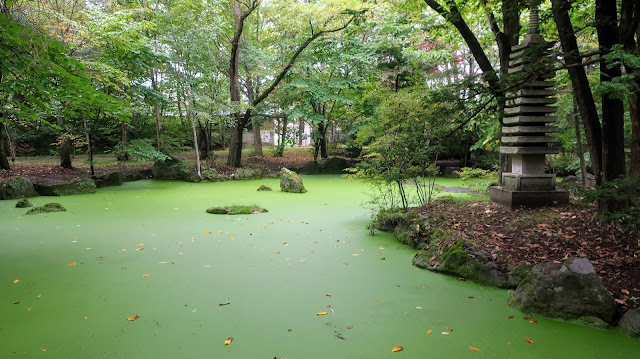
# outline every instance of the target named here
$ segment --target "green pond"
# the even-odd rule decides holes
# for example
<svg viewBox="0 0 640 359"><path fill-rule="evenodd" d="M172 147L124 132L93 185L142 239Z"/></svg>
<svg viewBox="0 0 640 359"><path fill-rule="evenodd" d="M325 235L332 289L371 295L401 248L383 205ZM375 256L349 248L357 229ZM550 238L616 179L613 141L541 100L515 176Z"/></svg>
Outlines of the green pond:
<svg viewBox="0 0 640 359"><path fill-rule="evenodd" d="M637 358L640 352L640 340L628 338L617 330L601 330L543 318L532 324L522 313L506 305L508 291L485 287L412 267L414 251L396 242L390 234L380 233L368 237L366 227L370 214L365 205L367 185L336 176L305 176L306 194L280 193L276 179L198 184L178 182L141 181L99 190L97 194L51 198L32 198L34 205L60 201L69 211L25 216L26 209L14 209L15 201L0 201L0 358L307 358L589 358ZM257 204L269 210L268 214L221 216L204 213L208 207L234 204ZM256 192L261 183L273 187L274 192ZM403 346L403 351L391 352L395 346ZM234 338L229 346L224 343L227 338Z"/></svg>

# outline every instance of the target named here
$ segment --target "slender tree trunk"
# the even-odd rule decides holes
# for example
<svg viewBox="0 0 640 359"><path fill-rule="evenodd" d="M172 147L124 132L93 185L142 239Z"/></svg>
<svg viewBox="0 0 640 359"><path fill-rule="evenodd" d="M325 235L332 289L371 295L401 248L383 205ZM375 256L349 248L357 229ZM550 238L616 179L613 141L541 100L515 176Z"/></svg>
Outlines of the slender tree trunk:
<svg viewBox="0 0 640 359"><path fill-rule="evenodd" d="M69 133L64 133L62 141L60 151L61 162L60 166L63 168L70 169L72 168L72 155L74 151L74 146L71 134Z"/></svg>
<svg viewBox="0 0 640 359"><path fill-rule="evenodd" d="M86 139L88 148L88 158L90 166L91 177L95 179L95 171L93 159L93 148L91 132L90 132L87 120L85 116L83 116L83 126Z"/></svg>
<svg viewBox="0 0 640 359"><path fill-rule="evenodd" d="M640 40L640 3L636 0L621 0L620 30L620 38L626 52L637 55L638 47L638 40ZM636 87L634 90L634 94L629 100L629 109L632 132L630 172L631 175L640 175L640 89ZM636 83L640 83L640 75L637 75L638 68L633 66L629 63L625 63L625 68L628 75L635 76Z"/></svg>
<svg viewBox="0 0 640 359"><path fill-rule="evenodd" d="M282 125L280 140L278 150L276 155L281 158L284 154L284 149L286 145L287 134L288 120L288 116L285 114L283 114Z"/></svg>
<svg viewBox="0 0 640 359"><path fill-rule="evenodd" d="M580 114L584 127L588 142L592 168L596 179L596 186L602 185L602 130L596 108L595 101L584 68L576 65L581 64L582 60L577 44L574 30L569 15L569 11L571 7L571 3L566 0L552 0L552 7L554 19L559 33L560 40L564 55L565 65L574 65L567 68L572 85L572 90L574 98L577 103Z"/></svg>
<svg viewBox="0 0 640 359"><path fill-rule="evenodd" d="M198 143L198 139L193 111L192 103L192 99L187 101L187 110L190 123L192 131L193 141L196 158L196 164L197 174L199 178L202 178L201 171L201 164L199 148Z"/></svg>
<svg viewBox="0 0 640 359"><path fill-rule="evenodd" d="M586 164L580 129L580 118L578 112L576 101L574 101L573 108L571 115L573 119L576 138L577 148L577 155L579 159L582 176L582 185L583 189L586 189L586 178L587 180Z"/></svg>
<svg viewBox="0 0 640 359"><path fill-rule="evenodd" d="M161 151L163 146L162 145L161 137L162 131L162 122L159 103L154 103L154 111L156 123L157 149L159 151ZM151 69L152 90L158 91L157 69L153 68L155 69Z"/></svg>
<svg viewBox="0 0 640 359"><path fill-rule="evenodd" d="M299 118L298 131L298 146L302 146L303 145L304 127L304 122L303 118Z"/></svg>
<svg viewBox="0 0 640 359"><path fill-rule="evenodd" d="M0 169L5 170L9 170L11 169L7 156L5 148L4 133L6 129L3 123L0 126Z"/></svg>
<svg viewBox="0 0 640 359"><path fill-rule="evenodd" d="M640 175L640 117L639 113L640 109L640 95L636 94L631 100L629 105L632 129L631 159L630 170L631 174L636 175Z"/></svg>
<svg viewBox="0 0 640 359"><path fill-rule="evenodd" d="M261 134L261 128L259 120L255 116L251 120L252 125L253 139L254 155L259 157L263 157L263 150ZM246 86L249 103L253 103L255 95L255 90L253 86L252 75L247 70L246 82Z"/></svg>
<svg viewBox="0 0 640 359"><path fill-rule="evenodd" d="M198 135L197 138L198 140L197 145L199 152L199 156L200 160L205 160L209 159L210 155L210 146L208 133L208 127L205 123L204 126L200 120L196 120L197 126L197 131Z"/></svg>

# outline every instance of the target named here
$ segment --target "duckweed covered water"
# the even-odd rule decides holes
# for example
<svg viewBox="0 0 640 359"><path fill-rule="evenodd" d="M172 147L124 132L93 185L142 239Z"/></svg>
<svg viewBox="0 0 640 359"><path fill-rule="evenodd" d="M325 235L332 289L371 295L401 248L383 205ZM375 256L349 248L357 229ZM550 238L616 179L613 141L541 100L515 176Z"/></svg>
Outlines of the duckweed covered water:
<svg viewBox="0 0 640 359"><path fill-rule="evenodd" d="M55 198L69 211L25 217L26 210L14 208L15 201L0 201L0 358L290 358L582 358L636 358L640 352L640 341L626 337L616 330L599 330L540 317L536 325L522 318L526 315L505 305L508 292L417 269L410 264L414 251L397 243L389 234L366 235L369 213L363 206L365 185L335 176L303 177L309 193L255 192L261 183L278 189L277 180L242 181L204 184L142 181L99 190L97 194ZM267 214L218 216L205 213L206 208L232 204L255 204L270 210ZM35 206L52 201L49 197L32 198ZM392 353L394 346L402 346L404 351ZM224 344L226 338L234 338L230 345Z"/></svg>

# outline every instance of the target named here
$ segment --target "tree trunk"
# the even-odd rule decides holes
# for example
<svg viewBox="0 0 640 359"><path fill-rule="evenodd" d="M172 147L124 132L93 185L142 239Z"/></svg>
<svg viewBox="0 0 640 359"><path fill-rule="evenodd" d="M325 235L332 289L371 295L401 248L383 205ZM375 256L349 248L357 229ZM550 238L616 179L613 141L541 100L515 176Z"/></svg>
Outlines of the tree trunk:
<svg viewBox="0 0 640 359"><path fill-rule="evenodd" d="M577 150L577 155L579 159L582 176L582 185L583 189L586 189L586 182L587 178L586 165L582 140L580 129L580 118L578 114L577 105L575 100L573 103L573 110L571 114L574 124L574 128L576 136Z"/></svg>
<svg viewBox="0 0 640 359"><path fill-rule="evenodd" d="M602 185L602 129L600 123L593 96L584 68L576 65L581 64L582 60L577 44L574 30L569 15L569 11L571 7L571 3L566 0L552 0L552 7L554 19L558 30L561 44L564 54L565 65L573 65L567 69L572 85L572 90L574 98L577 103L587 138L589 149L592 167L596 180L596 186Z"/></svg>
<svg viewBox="0 0 640 359"><path fill-rule="evenodd" d="M639 114L640 106L640 95L636 93L636 94L631 100L629 105L632 129L631 159L630 168L630 173L633 175L640 175L640 118Z"/></svg>
<svg viewBox="0 0 640 359"><path fill-rule="evenodd" d="M160 108L159 104L156 102L154 105L154 111L156 123L157 148L158 152L162 150L161 134L162 134L162 126ZM157 69L151 69L152 90L158 91L157 73Z"/></svg>
<svg viewBox="0 0 640 359"><path fill-rule="evenodd" d="M60 166L63 168L70 169L72 168L72 157L74 150L74 146L71 134L65 133L63 137L60 149L60 154L61 162Z"/></svg>
<svg viewBox="0 0 640 359"><path fill-rule="evenodd" d="M620 38L626 52L633 54L637 54L638 48L638 44L636 39L640 39L640 3L635 0L622 0L621 5L620 28ZM640 89L636 87L634 90L634 94L629 100L629 109L632 132L630 172L631 175L640 175ZM640 83L640 75L637 75L638 68L633 66L629 63L625 63L625 68L628 75L635 76L636 83Z"/></svg>
<svg viewBox="0 0 640 359"><path fill-rule="evenodd" d="M284 155L284 149L286 145L287 132L288 122L288 117L285 113L283 116L282 122L282 126L280 139L276 156L281 157Z"/></svg>
<svg viewBox="0 0 640 359"><path fill-rule="evenodd" d="M261 134L261 129L259 120L255 116L251 120L252 125L253 139L254 155L259 157L263 157L263 150ZM246 83L247 95L249 103L253 103L255 95L255 90L253 86L252 75L247 70Z"/></svg>
<svg viewBox="0 0 640 359"><path fill-rule="evenodd" d="M601 96L602 106L602 155L603 181L610 181L626 175L624 144L624 108L623 101L612 96L609 92L605 91ZM596 25L600 50L610 50L618 43L617 6L615 1L607 0L596 0ZM620 64L612 64L602 58L600 65L600 82L604 84L614 81L622 75Z"/></svg>
<svg viewBox="0 0 640 359"><path fill-rule="evenodd" d="M299 118L298 131L298 146L302 146L303 145L304 127L304 120L301 118Z"/></svg>
<svg viewBox="0 0 640 359"><path fill-rule="evenodd" d="M87 121L86 117L83 116L83 126L86 139L88 148L88 158L90 166L91 177L95 179L95 171L93 159L93 151L92 138Z"/></svg>
<svg viewBox="0 0 640 359"><path fill-rule="evenodd" d="M5 170L11 170L10 166L6 152L5 146L4 135L4 131L6 130L4 124L0 124L0 169Z"/></svg>
<svg viewBox="0 0 640 359"><path fill-rule="evenodd" d="M120 161L128 161L129 159L129 154L127 150L128 138L128 127L127 122L123 120L121 123L121 142L123 151L120 155L119 153L117 159Z"/></svg>
<svg viewBox="0 0 640 359"><path fill-rule="evenodd" d="M192 131L193 141L196 158L196 164L197 174L199 178L202 178L201 171L201 164L199 148L198 143L198 139L193 111L192 104L192 99L187 101L187 110L190 123Z"/></svg>
<svg viewBox="0 0 640 359"><path fill-rule="evenodd" d="M208 129L209 129L207 124L203 124L198 119L197 124L197 131L198 133L197 138L198 142L197 145L199 152L199 156L200 160L206 160L210 158L210 138Z"/></svg>

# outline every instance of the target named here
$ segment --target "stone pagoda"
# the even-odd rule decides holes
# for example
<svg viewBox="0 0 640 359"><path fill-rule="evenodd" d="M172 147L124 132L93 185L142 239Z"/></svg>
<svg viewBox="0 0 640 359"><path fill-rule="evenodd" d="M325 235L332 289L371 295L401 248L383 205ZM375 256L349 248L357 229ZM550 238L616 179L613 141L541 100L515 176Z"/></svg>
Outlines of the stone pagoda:
<svg viewBox="0 0 640 359"><path fill-rule="evenodd" d="M490 192L491 200L512 208L525 207L535 207L567 203L569 198L568 192L556 189L556 178L554 174L547 174L545 158L546 154L558 154L560 150L557 137L552 134L558 131L558 127L552 125L557 121L556 111L555 82L551 80L555 73L548 71L549 56L547 51L551 44L546 42L538 30L538 8L535 0L532 3L528 33L520 44L512 47L509 66L509 74L521 74L523 79L531 79L514 92L508 93L502 130L503 134L500 153L511 155L512 163L511 171L502 173L502 185L491 187Z"/></svg>

